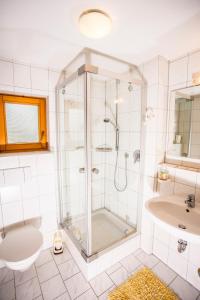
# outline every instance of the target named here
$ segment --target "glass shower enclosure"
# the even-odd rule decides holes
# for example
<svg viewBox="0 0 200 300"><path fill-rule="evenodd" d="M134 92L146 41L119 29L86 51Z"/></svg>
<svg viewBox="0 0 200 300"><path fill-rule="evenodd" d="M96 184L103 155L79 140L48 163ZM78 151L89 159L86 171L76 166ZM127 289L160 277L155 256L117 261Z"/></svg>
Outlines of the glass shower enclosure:
<svg viewBox="0 0 200 300"><path fill-rule="evenodd" d="M85 49L67 66L63 70L56 88L57 102L56 112L57 120L57 130L59 190L59 201L60 223L87 261L108 249L120 243L138 233L140 220L140 209L141 165L140 152L142 139L141 130L141 114L142 100L145 87L145 83L137 67L133 65L90 49Z"/></svg>

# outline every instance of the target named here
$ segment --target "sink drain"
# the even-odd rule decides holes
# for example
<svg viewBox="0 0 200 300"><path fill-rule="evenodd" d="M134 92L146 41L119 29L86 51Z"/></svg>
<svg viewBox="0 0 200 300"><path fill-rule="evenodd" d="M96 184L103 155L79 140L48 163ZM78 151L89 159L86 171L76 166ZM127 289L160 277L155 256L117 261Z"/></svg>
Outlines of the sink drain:
<svg viewBox="0 0 200 300"><path fill-rule="evenodd" d="M178 227L182 229L186 229L186 226L182 224L178 224Z"/></svg>

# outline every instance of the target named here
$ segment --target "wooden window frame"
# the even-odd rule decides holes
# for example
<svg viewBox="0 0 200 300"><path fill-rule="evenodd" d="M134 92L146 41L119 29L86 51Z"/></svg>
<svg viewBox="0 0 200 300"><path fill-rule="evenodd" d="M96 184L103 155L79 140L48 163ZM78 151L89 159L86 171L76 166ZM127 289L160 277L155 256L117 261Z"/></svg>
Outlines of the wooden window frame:
<svg viewBox="0 0 200 300"><path fill-rule="evenodd" d="M21 96L9 94L0 94L0 153L11 152L35 151L44 150L48 150L47 132L46 117L46 98L26 96ZM27 143L9 144L7 140L6 116L5 110L5 103L21 104L26 105L38 105L38 125L40 140L40 142L36 143Z"/></svg>

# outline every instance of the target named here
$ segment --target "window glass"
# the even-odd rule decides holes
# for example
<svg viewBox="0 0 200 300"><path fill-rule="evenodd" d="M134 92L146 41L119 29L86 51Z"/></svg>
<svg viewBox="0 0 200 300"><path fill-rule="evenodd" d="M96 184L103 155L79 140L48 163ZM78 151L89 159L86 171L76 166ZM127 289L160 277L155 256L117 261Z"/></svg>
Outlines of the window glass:
<svg viewBox="0 0 200 300"><path fill-rule="evenodd" d="M27 105L10 103L6 103L5 105L6 119L7 137L7 141L9 144L28 143L38 143L39 141L39 128L38 111L39 107L36 105Z"/></svg>

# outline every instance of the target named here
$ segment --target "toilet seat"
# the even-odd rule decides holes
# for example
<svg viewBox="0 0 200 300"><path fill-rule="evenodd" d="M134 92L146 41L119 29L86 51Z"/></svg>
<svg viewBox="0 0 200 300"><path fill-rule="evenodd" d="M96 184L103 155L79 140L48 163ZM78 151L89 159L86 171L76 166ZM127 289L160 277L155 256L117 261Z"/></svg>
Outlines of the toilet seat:
<svg viewBox="0 0 200 300"><path fill-rule="evenodd" d="M0 260L2 260L6 262L11 262L16 263L28 259L38 253L43 243L43 239L42 235L39 230L34 227L30 225L25 225L25 226L18 228L15 229L8 232L3 240L0 244Z"/></svg>

